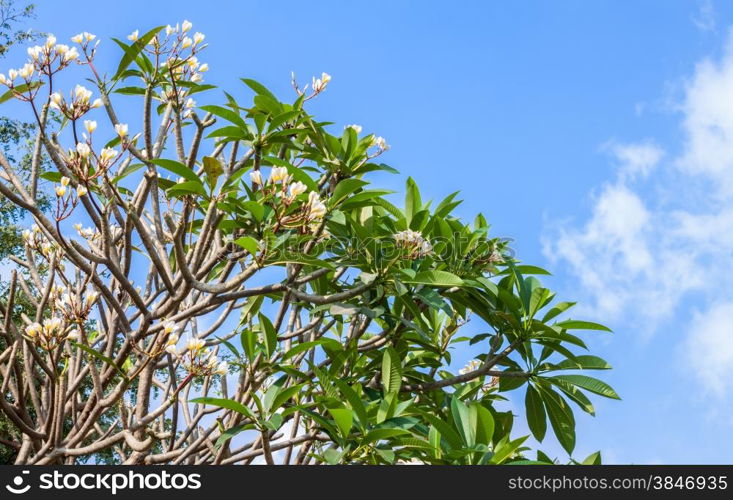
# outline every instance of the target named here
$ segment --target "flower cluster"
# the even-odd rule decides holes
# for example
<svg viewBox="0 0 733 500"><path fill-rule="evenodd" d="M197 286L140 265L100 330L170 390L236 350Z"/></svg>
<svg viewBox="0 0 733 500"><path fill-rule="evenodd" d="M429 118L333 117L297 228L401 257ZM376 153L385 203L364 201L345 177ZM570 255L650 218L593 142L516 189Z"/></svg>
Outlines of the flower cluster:
<svg viewBox="0 0 733 500"><path fill-rule="evenodd" d="M103 104L102 99L98 98L91 100L93 92L81 85L77 84L71 93L69 94L70 98L68 103L60 92L51 93L49 105L53 108L61 112L63 115L71 120L76 120L80 118L91 109L101 107Z"/></svg>
<svg viewBox="0 0 733 500"><path fill-rule="evenodd" d="M39 227L35 224L33 224L31 230L25 230L21 233L25 244L30 248L38 252L50 262L54 257L59 262L63 256L63 251L56 243L51 241L43 235Z"/></svg>
<svg viewBox="0 0 733 500"><path fill-rule="evenodd" d="M205 339L193 338L189 339L183 351L179 354L176 350L177 335L173 334L168 340L166 347L166 351L175 356L181 359L183 368L191 374L197 376L220 375L226 375L229 367L227 361L223 361L218 358L212 349L207 349Z"/></svg>
<svg viewBox="0 0 733 500"><path fill-rule="evenodd" d="M20 69L9 69L7 76L0 73L0 83L11 89L16 89L16 81L19 77L24 85L29 85L26 89L29 93L28 97L23 96L21 92L15 92L16 97L26 100L31 99L34 95L33 78L35 74L42 74L50 76L64 68L80 57L77 49L64 44L57 44L55 36L49 35L43 44L27 48L29 59Z"/></svg>
<svg viewBox="0 0 733 500"><path fill-rule="evenodd" d="M422 236L420 232L408 229L397 233L394 236L397 246L403 248L407 251L407 258L414 259L424 257L432 252L432 246L430 242Z"/></svg>
<svg viewBox="0 0 733 500"><path fill-rule="evenodd" d="M312 77L312 88L315 93L319 93L325 90L328 84L332 78L328 73L323 72L320 78Z"/></svg>
<svg viewBox="0 0 733 500"><path fill-rule="evenodd" d="M144 49L156 59L161 61L160 70L169 77L169 85L165 85L161 95L161 101L170 103L178 110L183 112L185 118L191 115L195 102L189 96L189 89L185 86L176 84L176 82L188 82L197 83L203 81L203 73L209 70L208 64L199 62L197 54L206 47L204 34L199 32L191 33L193 26L191 22L184 19L183 23L174 26L168 25L163 31L150 39ZM133 42L139 43L139 30L134 30L127 38Z"/></svg>
<svg viewBox="0 0 733 500"><path fill-rule="evenodd" d="M44 320L42 324L38 323L33 323L25 328L25 333L28 339L36 344L45 350L49 351L59 346L65 341L73 341L78 340L79 336L78 330L74 329L68 330L62 318L55 316L54 317Z"/></svg>
<svg viewBox="0 0 733 500"><path fill-rule="evenodd" d="M301 195L308 192L308 200L302 205L301 213L283 218L282 224L291 227L300 226L305 223L311 225L320 221L326 215L327 207L316 192L308 191L308 187L301 181L292 182L293 177L286 167L272 167L268 180L264 182L260 171L249 172L253 186L262 187L267 194L280 194L282 203L287 208L291 204Z"/></svg>
<svg viewBox="0 0 733 500"><path fill-rule="evenodd" d="M67 195L67 192L70 180L68 177L62 176L60 182L55 188L55 193L57 197L61 198ZM77 199L81 197L86 195L88 191L86 187L82 185L78 185L75 190L76 196Z"/></svg>
<svg viewBox="0 0 733 500"><path fill-rule="evenodd" d="M313 76L310 84L312 91L309 95L305 96L305 101L313 98L325 90L329 83L332 79L331 75L323 71L319 79ZM301 96L306 94L309 85L307 84L301 89L298 84L294 73L291 73L291 83L296 93Z"/></svg>
<svg viewBox="0 0 733 500"><path fill-rule="evenodd" d="M89 315L91 309L99 297L99 293L95 291L85 292L83 299L81 295L64 291L58 295L54 303L54 307L58 313L70 322L78 323L84 321Z"/></svg>
<svg viewBox="0 0 733 500"><path fill-rule="evenodd" d="M372 146L374 146L378 148L380 153L385 151L389 149L390 147L386 142L386 141L383 137L379 136L375 137L372 142Z"/></svg>

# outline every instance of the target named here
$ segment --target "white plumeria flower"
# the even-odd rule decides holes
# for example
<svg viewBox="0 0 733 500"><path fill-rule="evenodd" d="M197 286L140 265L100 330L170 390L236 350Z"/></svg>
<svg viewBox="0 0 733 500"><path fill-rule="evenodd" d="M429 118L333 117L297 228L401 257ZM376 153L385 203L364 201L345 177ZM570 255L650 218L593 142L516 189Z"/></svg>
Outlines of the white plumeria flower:
<svg viewBox="0 0 733 500"><path fill-rule="evenodd" d="M84 120L84 124L86 131L90 134L94 132L96 130L97 126L97 122L93 120Z"/></svg>
<svg viewBox="0 0 733 500"><path fill-rule="evenodd" d="M77 196L80 197L85 196L88 192L87 188L85 187L86 186L81 185L77 186L76 191Z"/></svg>
<svg viewBox="0 0 733 500"><path fill-rule="evenodd" d="M98 108L102 106L103 106L103 100L100 98L96 98L92 103L90 107L93 108Z"/></svg>
<svg viewBox="0 0 733 500"><path fill-rule="evenodd" d="M294 183L289 186L289 191L290 197L294 198L303 193L307 191L307 186L303 183L299 181Z"/></svg>
<svg viewBox="0 0 733 500"><path fill-rule="evenodd" d="M82 33L80 33L76 35L70 38L72 42L81 44L84 40L84 34Z"/></svg>
<svg viewBox="0 0 733 500"><path fill-rule="evenodd" d="M220 361L216 366L214 373L221 375L227 375L229 366L227 361Z"/></svg>
<svg viewBox="0 0 733 500"><path fill-rule="evenodd" d="M57 44L55 48L56 53L62 56L67 53L70 49L71 48L67 45L63 44Z"/></svg>
<svg viewBox="0 0 733 500"><path fill-rule="evenodd" d="M50 95L50 102L53 107L60 108L60 107L63 102L63 97L59 92L55 92Z"/></svg>
<svg viewBox="0 0 733 500"><path fill-rule="evenodd" d="M76 151L80 156L85 158L89 156L91 152L91 150L87 143L78 143L76 147Z"/></svg>
<svg viewBox="0 0 733 500"><path fill-rule="evenodd" d="M66 193L66 187L62 185L59 185L55 187L55 192L58 198L59 197L63 197Z"/></svg>
<svg viewBox="0 0 733 500"><path fill-rule="evenodd" d="M168 320L170 321L166 321L163 325L163 329L164 333L168 335L176 331L176 324L174 321Z"/></svg>
<svg viewBox="0 0 733 500"><path fill-rule="evenodd" d="M115 149L111 148L103 148L100 153L100 161L104 163L108 163L112 161L118 154L118 153Z"/></svg>
<svg viewBox="0 0 733 500"><path fill-rule="evenodd" d="M176 354L177 356L177 348L175 344L171 345L167 345L165 348L165 351L175 356Z"/></svg>
<svg viewBox="0 0 733 500"><path fill-rule="evenodd" d="M18 70L18 74L24 79L28 80L33 75L34 71L35 68L33 64L29 63L28 63Z"/></svg>
<svg viewBox="0 0 733 500"><path fill-rule="evenodd" d="M25 332L29 337L34 338L38 336L41 333L42 329L42 325L36 322L35 322L25 328Z"/></svg>
<svg viewBox="0 0 733 500"><path fill-rule="evenodd" d="M196 107L196 101L192 98L189 97L186 102L185 105L186 108L192 108Z"/></svg>
<svg viewBox="0 0 733 500"><path fill-rule="evenodd" d="M182 32L186 32L190 30L192 28L193 24L187 20L184 20L181 25L181 30Z"/></svg>
<svg viewBox="0 0 733 500"><path fill-rule="evenodd" d="M88 103L92 95L92 91L88 89L81 85L77 84L74 90L75 99L82 103Z"/></svg>
<svg viewBox="0 0 733 500"><path fill-rule="evenodd" d="M93 34L88 32L84 32L83 34L86 41L91 41L95 39L96 37L97 36Z"/></svg>
<svg viewBox="0 0 733 500"><path fill-rule="evenodd" d="M78 330L77 329L73 329L66 335L67 340L70 340L75 341L79 339L80 335Z"/></svg>
<svg viewBox="0 0 733 500"><path fill-rule="evenodd" d="M459 374L466 374L476 370L480 368L481 364L482 363L478 360L474 359L475 360L472 360L465 366L459 370Z"/></svg>
<svg viewBox="0 0 733 500"><path fill-rule="evenodd" d="M117 134L120 138L124 138L128 133L128 126L129 125L120 123L121 124L116 124L114 127Z"/></svg>
<svg viewBox="0 0 733 500"><path fill-rule="evenodd" d="M86 307L89 308L96 302L99 296L99 292L95 291L92 291L86 294Z"/></svg>
<svg viewBox="0 0 733 500"><path fill-rule="evenodd" d="M186 347L188 351L195 353L201 351L205 346L205 340L196 338L192 338L188 340Z"/></svg>
<svg viewBox="0 0 733 500"><path fill-rule="evenodd" d="M69 62L78 58L79 57L79 53L76 47L73 47L66 51L63 55L64 62Z"/></svg>
<svg viewBox="0 0 733 500"><path fill-rule="evenodd" d="M274 167L271 171L269 179L270 182L275 183L286 180L288 176L288 171L286 167Z"/></svg>
<svg viewBox="0 0 733 500"><path fill-rule="evenodd" d="M310 218L319 218L323 217L326 213L326 207L324 203L320 200L318 193L311 191L309 194L308 209Z"/></svg>
<svg viewBox="0 0 733 500"><path fill-rule="evenodd" d="M136 30L131 33L131 34L127 36L127 39L133 41L133 42L138 40L139 34L139 30Z"/></svg>
<svg viewBox="0 0 733 500"><path fill-rule="evenodd" d="M208 63L204 63L199 66L198 71L203 73L209 70L209 66Z"/></svg>
<svg viewBox="0 0 733 500"><path fill-rule="evenodd" d="M28 47L27 52L28 56L37 61L43 51L43 47L39 46L36 46L32 47Z"/></svg>
<svg viewBox="0 0 733 500"><path fill-rule="evenodd" d="M52 34L50 34L47 38L45 43L45 47L48 48L52 48L56 43L56 37Z"/></svg>
<svg viewBox="0 0 733 500"><path fill-rule="evenodd" d="M61 185L65 187L69 185L70 180L68 177L64 176L62 176L60 180Z"/></svg>
<svg viewBox="0 0 733 500"><path fill-rule="evenodd" d="M165 28L166 35L169 36L174 32L176 31L176 29L170 25L167 25Z"/></svg>
<svg viewBox="0 0 733 500"><path fill-rule="evenodd" d="M195 45L200 43L205 39L205 35L203 33L197 32L196 32L193 37L193 42Z"/></svg>
<svg viewBox="0 0 733 500"><path fill-rule="evenodd" d="M12 81L16 79L18 75L18 71L14 69L10 69L9 71L8 69L8 76L11 82Z"/></svg>
<svg viewBox="0 0 733 500"><path fill-rule="evenodd" d="M251 180L253 184L257 184L261 185L262 183L262 176L260 171L253 171L249 174Z"/></svg>
<svg viewBox="0 0 733 500"><path fill-rule="evenodd" d="M182 48L187 48L193 45L193 40L189 37L184 37L182 41Z"/></svg>
<svg viewBox="0 0 733 500"><path fill-rule="evenodd" d="M191 75L190 80L192 82L197 83L203 80L203 78L201 74L199 73L193 73L195 74Z"/></svg>
<svg viewBox="0 0 733 500"><path fill-rule="evenodd" d="M8 81L7 77L4 74L0 74L0 84L2 84L7 85Z"/></svg>
<svg viewBox="0 0 733 500"><path fill-rule="evenodd" d="M389 145L386 142L384 138L380 136L381 137L376 137L373 142L373 145L375 145L380 149L384 151L388 149L389 149Z"/></svg>

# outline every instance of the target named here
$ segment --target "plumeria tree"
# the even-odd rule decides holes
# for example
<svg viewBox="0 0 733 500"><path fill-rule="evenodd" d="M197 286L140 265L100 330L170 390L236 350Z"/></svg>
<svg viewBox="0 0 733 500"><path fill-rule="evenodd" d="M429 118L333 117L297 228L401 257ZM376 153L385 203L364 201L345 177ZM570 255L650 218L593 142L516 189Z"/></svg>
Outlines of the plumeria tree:
<svg viewBox="0 0 733 500"><path fill-rule="evenodd" d="M43 44L28 48L29 62L0 76L6 90L0 99L25 101L37 128L39 149L26 173L0 152L0 195L28 215L21 257L15 258L8 291L0 300L2 411L15 428L16 464L72 464L105 456L124 464L362 463L493 464L555 460L524 445L528 437L512 430L515 416L503 402L510 391L525 399L527 425L538 442L544 440L548 426L570 455L576 445L573 406L594 414L587 392L617 398L607 384L577 371L610 369L604 359L577 352L587 347L572 330L608 330L597 323L560 318L574 303L561 301L535 277L548 272L515 259L506 240L489 236L487 221L480 214L470 225L452 214L459 202L454 192L439 203L424 202L414 181L408 179L402 208L389 201L389 191L369 185L370 172L394 170L380 161L387 142L355 125L338 128L309 115L308 102L324 93L332 79L326 72L303 87L293 78L293 98L282 100L255 80L244 79L242 88L222 95L202 79L209 66L200 60L206 38L187 21L114 40L122 55L115 72L107 74L94 64L100 39L83 32L64 45L50 35ZM59 72L86 71L95 88L61 89ZM45 209L22 176L52 184L52 207ZM476 354L467 367L456 371L451 360L456 352ZM141 110L135 121L120 119L122 108ZM254 95L244 105L234 95L245 91Z"/></svg>

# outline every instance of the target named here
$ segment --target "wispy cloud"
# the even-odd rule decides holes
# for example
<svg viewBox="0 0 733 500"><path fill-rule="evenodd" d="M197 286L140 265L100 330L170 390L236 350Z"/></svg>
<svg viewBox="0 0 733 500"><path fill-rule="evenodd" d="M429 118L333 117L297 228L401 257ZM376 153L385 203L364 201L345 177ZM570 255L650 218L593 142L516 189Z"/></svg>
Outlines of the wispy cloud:
<svg viewBox="0 0 733 500"><path fill-rule="evenodd" d="M652 335L658 325L671 319L688 325L686 334L673 338L682 347L694 371L713 393L720 395L733 388L733 230L733 35L731 31L723 55L719 60L707 59L700 62L684 85L684 95L678 107L681 114L680 124L684 137L682 143L665 145L665 150L677 152L667 155L652 141L627 144L611 142L603 146L617 166L616 177L591 194L593 209L587 220L579 224L567 224L549 229L544 239L545 254L554 262L566 265L586 295L597 317L634 326L643 325L647 335Z"/></svg>
<svg viewBox="0 0 733 500"><path fill-rule="evenodd" d="M702 31L709 32L714 32L716 28L716 18L713 4L711 0L701 0L699 3L699 8L697 14L692 19L693 24Z"/></svg>

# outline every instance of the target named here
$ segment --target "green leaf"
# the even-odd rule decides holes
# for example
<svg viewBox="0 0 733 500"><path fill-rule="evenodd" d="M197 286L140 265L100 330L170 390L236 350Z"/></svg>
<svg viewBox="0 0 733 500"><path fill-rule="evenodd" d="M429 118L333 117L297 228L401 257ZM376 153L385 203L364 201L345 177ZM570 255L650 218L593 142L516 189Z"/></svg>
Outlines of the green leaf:
<svg viewBox="0 0 733 500"><path fill-rule="evenodd" d="M203 156L203 168L206 175L206 179L209 186L212 191L216 185L218 179L224 171L223 167L220 161L213 157L207 156Z"/></svg>
<svg viewBox="0 0 733 500"><path fill-rule="evenodd" d="M350 433L351 428L353 424L353 419L354 415L351 409L343 408L334 408L336 409L327 408L328 412L330 413L337 425L343 437L347 437Z"/></svg>
<svg viewBox="0 0 733 500"><path fill-rule="evenodd" d="M461 286L465 285L464 281L456 275L446 271L433 270L431 271L425 271L417 273L414 278L403 280L404 283L421 284L446 287Z"/></svg>
<svg viewBox="0 0 733 500"><path fill-rule="evenodd" d="M251 423L243 424L232 427L224 431L220 436L215 443L215 447L218 449L220 447L226 442L237 435L246 430L254 429L254 425Z"/></svg>
<svg viewBox="0 0 733 500"><path fill-rule="evenodd" d="M274 399L271 406L270 411L275 411L285 404L289 400L298 393L305 387L306 383L302 383L287 388L280 391Z"/></svg>
<svg viewBox="0 0 733 500"><path fill-rule="evenodd" d="M385 349L382 360L382 385L385 393L398 392L401 386L402 373L401 372L401 361L396 351L391 346L390 348Z"/></svg>
<svg viewBox="0 0 733 500"><path fill-rule="evenodd" d="M601 465L602 463L601 452L599 451L595 451L597 452L592 453L581 462L582 465Z"/></svg>
<svg viewBox="0 0 733 500"><path fill-rule="evenodd" d="M242 81L259 95L263 95L268 97L276 101L278 100L275 95L271 92L262 84L254 80L250 79L242 78Z"/></svg>
<svg viewBox="0 0 733 500"><path fill-rule="evenodd" d="M596 330L611 332L613 331L605 326L597 323L585 321L573 320L565 320L567 321L558 322L553 325L566 329Z"/></svg>
<svg viewBox="0 0 733 500"><path fill-rule="evenodd" d="M282 362L301 353L319 346L327 346L333 349L341 349L341 344L337 340L328 338L324 338L314 341L301 343L295 346L283 355Z"/></svg>
<svg viewBox="0 0 733 500"><path fill-rule="evenodd" d="M406 182L405 214L405 216L408 226L412 220L413 216L422 208L422 203L419 190L414 180L410 176Z"/></svg>
<svg viewBox="0 0 733 500"><path fill-rule="evenodd" d="M552 428L562 447L571 455L575 445L575 422L572 411L563 398L561 398L558 394L548 387L542 387L542 396Z"/></svg>
<svg viewBox="0 0 733 500"><path fill-rule="evenodd" d="M582 369L603 370L612 369L611 365L606 361L599 357L590 355L580 355L572 359L566 359L557 364L551 365L551 370L561 370Z"/></svg>
<svg viewBox="0 0 733 500"><path fill-rule="evenodd" d="M244 119L238 114L234 111L230 109L224 107L213 105L204 105L199 108L203 110L225 119L230 122L233 123L243 131L248 131L247 125Z"/></svg>
<svg viewBox="0 0 733 500"><path fill-rule="evenodd" d="M240 335L242 346L245 353L250 362L254 361L256 357L256 347L257 337L256 333L250 330L243 330Z"/></svg>
<svg viewBox="0 0 733 500"><path fill-rule="evenodd" d="M525 406L527 422L530 429L534 437L541 442L545 437L547 425L545 409L539 392L530 384L528 384L525 399Z"/></svg>
<svg viewBox="0 0 733 500"><path fill-rule="evenodd" d="M368 425L369 421L365 405L355 390L348 385L345 381L338 379L334 379L335 384L355 413L358 419L365 428Z"/></svg>
<svg viewBox="0 0 733 500"><path fill-rule="evenodd" d="M548 311L542 319L542 322L547 322L554 318L563 312L567 310L576 305L576 302L559 302L552 308Z"/></svg>
<svg viewBox="0 0 733 500"><path fill-rule="evenodd" d="M478 416L476 408L468 406L457 397L451 397L451 412L455 425L459 432L466 446L471 447L476 443L476 431Z"/></svg>
<svg viewBox="0 0 733 500"><path fill-rule="evenodd" d="M122 74L137 57L143 49L165 26L160 26L155 28L154 28L140 37L138 39L125 49L125 53L121 60L115 75L112 79L115 80L119 79ZM126 45L121 43L120 43L122 45Z"/></svg>
<svg viewBox="0 0 733 500"><path fill-rule="evenodd" d="M477 444L491 445L495 427L494 418L490 411L479 403L473 403L477 411L477 424L476 440Z"/></svg>
<svg viewBox="0 0 733 500"><path fill-rule="evenodd" d="M177 161L169 159L151 159L150 162L167 170L189 181L195 182L200 184L201 182L200 178L196 174L196 173L185 165Z"/></svg>
<svg viewBox="0 0 733 500"><path fill-rule="evenodd" d="M203 197L207 196L204 186L198 181L187 181L175 184L166 190L166 194L170 197L186 196L191 195L199 195Z"/></svg>
<svg viewBox="0 0 733 500"><path fill-rule="evenodd" d="M524 443L529 436L524 436L511 441L500 442L494 452L494 454L491 458L490 462L496 464L501 464L508 458L513 455L518 448Z"/></svg>
<svg viewBox="0 0 733 500"><path fill-rule="evenodd" d="M206 397L192 399L190 402L214 406L234 411L253 420L257 420L252 410L236 401L229 399Z"/></svg>
<svg viewBox="0 0 733 500"><path fill-rule="evenodd" d="M563 380L576 386L605 397L615 399L621 399L613 389L609 385L602 381L585 375L559 375L552 377L549 379Z"/></svg>
<svg viewBox="0 0 733 500"><path fill-rule="evenodd" d="M0 96L0 104L4 103L12 98L18 93L23 93L41 86L44 82L31 82L31 84L23 84L15 86L13 90L9 90Z"/></svg>
<svg viewBox="0 0 733 500"><path fill-rule="evenodd" d="M331 196L329 202L332 207L336 205L349 195L355 191L368 184L368 182L354 178L348 178L350 179L345 179L338 183Z"/></svg>
<svg viewBox="0 0 733 500"><path fill-rule="evenodd" d="M264 342L268 357L271 357L275 351L277 347L277 332L269 318L263 314L259 314L259 320L260 328L263 330Z"/></svg>
<svg viewBox="0 0 733 500"><path fill-rule="evenodd" d="M249 236L244 236L234 240L234 243L238 245L249 252L253 256L257 255L259 248L259 242L255 239Z"/></svg>
<svg viewBox="0 0 733 500"><path fill-rule="evenodd" d="M81 343L72 342L72 346L73 345L86 352L96 358L102 361L108 365L112 367L122 376L125 381L128 381L126 374L122 371L112 359L98 352L90 347L80 344Z"/></svg>

